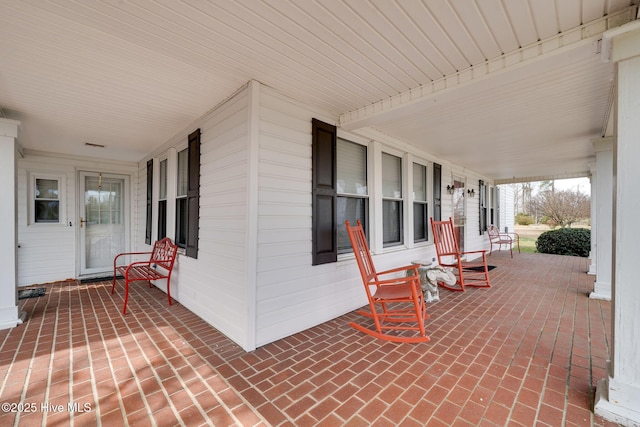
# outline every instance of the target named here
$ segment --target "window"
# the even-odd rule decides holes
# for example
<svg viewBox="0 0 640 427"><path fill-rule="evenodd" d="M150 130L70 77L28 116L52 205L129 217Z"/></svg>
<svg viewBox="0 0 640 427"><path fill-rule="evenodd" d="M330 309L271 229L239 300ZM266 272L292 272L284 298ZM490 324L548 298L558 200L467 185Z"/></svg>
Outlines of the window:
<svg viewBox="0 0 640 427"><path fill-rule="evenodd" d="M158 234L157 239L159 240L166 237L167 205L167 159L160 161L159 166L159 189L158 212Z"/></svg>
<svg viewBox="0 0 640 427"><path fill-rule="evenodd" d="M414 236L414 242L420 242L428 240L428 225L427 221L428 213L427 190L427 170L426 166L415 163L413 165L413 192L414 196L413 201L413 214Z"/></svg>
<svg viewBox="0 0 640 427"><path fill-rule="evenodd" d="M123 210L122 205L123 201L124 187L123 180L113 179L103 179L101 172L98 176L87 176L85 179L85 190L87 194L86 205L86 218L87 222L97 225L104 225L123 224Z"/></svg>
<svg viewBox="0 0 640 427"><path fill-rule="evenodd" d="M177 160L177 182L176 205L176 231L175 242L179 247L186 248L188 220L187 209L188 166L188 148L178 152Z"/></svg>
<svg viewBox="0 0 640 427"><path fill-rule="evenodd" d="M166 159L159 162L158 180L157 231L157 240L167 237L167 228L168 216L175 204L175 234L173 238L175 244L184 249L185 256L197 259L199 238L199 227L200 165L200 128L188 135L188 147L177 153L176 165ZM152 218L150 212L152 188L151 183L153 175L153 163L151 159L147 164L147 236L151 240ZM175 182L176 186L175 199L168 199L170 189L168 179L170 172L175 172L177 178Z"/></svg>
<svg viewBox="0 0 640 427"><path fill-rule="evenodd" d="M483 180L479 180L479 189L478 194L479 192L479 234L482 236L487 229L487 217L486 194L486 186Z"/></svg>
<svg viewBox="0 0 640 427"><path fill-rule="evenodd" d="M386 153L382 153L382 186L383 208L383 246L393 246L403 244L403 226L402 221L403 213L402 208L403 204L402 195L402 169L401 158Z"/></svg>
<svg viewBox="0 0 640 427"><path fill-rule="evenodd" d="M35 223L60 223L60 179L46 178L41 178L35 177L34 182L34 214L33 218Z"/></svg>
<svg viewBox="0 0 640 427"><path fill-rule="evenodd" d="M366 231L367 227L368 198L367 177L367 147L338 138L337 143L337 247L338 253L348 252L352 250L344 224L347 219L353 225L359 219Z"/></svg>
<svg viewBox="0 0 640 427"><path fill-rule="evenodd" d="M441 214L442 180L442 165L435 163L433 165L433 217L434 221L441 221Z"/></svg>

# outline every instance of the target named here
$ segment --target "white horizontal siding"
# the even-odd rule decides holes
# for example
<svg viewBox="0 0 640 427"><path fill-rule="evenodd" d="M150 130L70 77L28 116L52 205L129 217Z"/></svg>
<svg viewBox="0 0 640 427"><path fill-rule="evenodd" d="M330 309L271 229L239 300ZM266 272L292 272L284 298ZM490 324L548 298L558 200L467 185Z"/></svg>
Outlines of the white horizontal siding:
<svg viewBox="0 0 640 427"><path fill-rule="evenodd" d="M514 190L514 186L509 184L499 185L499 226L502 232L506 230L513 233L515 221L515 215L514 196L515 198Z"/></svg>
<svg viewBox="0 0 640 427"><path fill-rule="evenodd" d="M248 136L248 96L245 88L194 124L173 142L178 150L186 141L187 135L197 127L201 127L201 162L199 244L198 259L193 259L180 254L172 280L172 293L182 304L238 343L245 346L248 332L247 307L247 248Z"/></svg>
<svg viewBox="0 0 640 427"><path fill-rule="evenodd" d="M131 204L130 220L132 225L131 234L131 251L137 251L139 252L151 250L151 245L145 244L146 232L146 199L147 179L146 162L139 164L139 169L136 179L131 179L131 191L135 196ZM152 230L154 237L156 230Z"/></svg>
<svg viewBox="0 0 640 427"><path fill-rule="evenodd" d="M345 299L351 304L361 298L356 290L350 299L349 292L337 292L336 285L341 287L333 274L327 274L329 270L334 270L338 265L311 267L311 120L314 115L308 108L282 96L271 89L262 87L260 99L258 205L256 317L256 345L261 345L291 334L327 320L350 310L353 306L345 306Z"/></svg>
<svg viewBox="0 0 640 427"><path fill-rule="evenodd" d="M480 199L479 192L479 181L480 177L476 174L467 171L465 176L466 180L465 192L466 212L466 218L467 218L465 230L466 234L465 239L466 245L465 250L469 251L485 249L485 244L488 240L485 234L480 235L479 228L479 203ZM467 191L473 189L475 193L475 197L469 197Z"/></svg>
<svg viewBox="0 0 640 427"><path fill-rule="evenodd" d="M130 163L118 162L105 162L95 159L60 156L37 152L27 152L23 158L18 159L17 183L18 199L18 225L17 229L19 245L17 263L18 285L25 286L79 277L80 269L78 257L81 249L77 248L78 242L79 206L78 193L78 171L82 170L129 175L133 186L137 179L136 166ZM30 218L31 213L30 206L33 195L29 189L32 175L39 176L61 177L61 201L64 205L64 216L60 218L60 224L33 224Z"/></svg>
<svg viewBox="0 0 640 427"><path fill-rule="evenodd" d="M174 139L169 146L180 148L189 132L198 126L202 129L199 251L198 260L179 256L172 281L173 295L188 308L245 348L257 347L329 320L364 305L366 301L355 259L348 257L335 263L311 266L312 207L311 188L311 119L315 117L328 122L333 121L329 115L317 112L264 86L253 85L239 92ZM389 250L373 257L377 267L383 269L404 265L415 259L430 259L436 255L432 244L418 244L413 249ZM444 163L442 184L446 185L453 169ZM448 217L451 211L450 201L443 197L443 217ZM403 152L412 150L392 141L381 141ZM471 218L477 210L477 197L468 207ZM142 178L138 187L141 200L146 187ZM250 160L257 155L257 170L250 170ZM478 180L476 176L467 175L469 180ZM251 331L255 324L255 339ZM250 140L254 134L258 141ZM258 104L258 111L251 109ZM257 116L257 124L251 120Z"/></svg>
<svg viewBox="0 0 640 427"><path fill-rule="evenodd" d="M17 259L18 269L18 285L22 286L74 278L76 273L75 227L69 227L68 223L74 216L74 206L76 189L73 166L53 163L48 165L44 159L32 158L27 157L18 161L18 243L19 247ZM60 218L61 224L34 224L30 218L33 193L30 190L32 175L43 175L61 177L61 189L60 196L64 204L65 216Z"/></svg>
<svg viewBox="0 0 640 427"><path fill-rule="evenodd" d="M312 236L311 161L311 118L316 117L322 119L322 115L267 88L261 88L260 130L259 203L257 247L257 318L256 345L261 345L331 319L366 304L359 271L352 257L333 263L316 266L311 265ZM389 250L373 257L379 270L408 264L413 260L435 258L435 249L431 243L404 250ZM478 233L478 210L479 196L467 199L467 243L469 249L482 249L485 238ZM443 196L442 214L445 219L451 215L451 201L445 190ZM445 161L443 168L443 186L448 185L453 170ZM479 176L465 171L468 187L476 189ZM386 139L384 144L404 151L411 148ZM425 153L413 153L423 158Z"/></svg>

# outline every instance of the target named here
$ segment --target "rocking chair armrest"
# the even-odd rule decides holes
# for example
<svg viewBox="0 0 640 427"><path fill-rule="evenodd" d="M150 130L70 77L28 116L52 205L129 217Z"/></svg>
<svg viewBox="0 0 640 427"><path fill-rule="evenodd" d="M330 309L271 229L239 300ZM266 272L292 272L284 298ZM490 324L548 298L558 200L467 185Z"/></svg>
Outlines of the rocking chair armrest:
<svg viewBox="0 0 640 427"><path fill-rule="evenodd" d="M479 250L475 251L471 251L461 252L460 253L459 255L462 257L463 256L469 255L480 254L480 256L484 261L486 259L487 251L485 250ZM472 260L470 261L466 261L469 262L475 262Z"/></svg>
<svg viewBox="0 0 640 427"><path fill-rule="evenodd" d="M419 287L419 276L408 276L404 277L398 277L390 279L378 280L371 280L368 285L379 287L393 286L400 285L404 285L412 283L417 283Z"/></svg>
<svg viewBox="0 0 640 427"><path fill-rule="evenodd" d="M475 254L481 254L486 255L487 250L478 250L474 251L470 251L460 252L460 255Z"/></svg>
<svg viewBox="0 0 640 427"><path fill-rule="evenodd" d="M383 271L376 273L379 275L378 276L406 271L411 270L415 270L417 273L417 270L419 266L417 265L406 265L408 266L399 267L388 270Z"/></svg>

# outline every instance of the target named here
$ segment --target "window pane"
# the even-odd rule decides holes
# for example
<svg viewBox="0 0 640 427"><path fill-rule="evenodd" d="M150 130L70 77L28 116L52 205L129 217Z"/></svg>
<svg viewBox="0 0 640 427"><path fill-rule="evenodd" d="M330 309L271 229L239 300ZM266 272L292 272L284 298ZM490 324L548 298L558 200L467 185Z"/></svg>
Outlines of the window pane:
<svg viewBox="0 0 640 427"><path fill-rule="evenodd" d="M426 167L422 165L414 163L413 166L413 185L414 201L427 201L426 186Z"/></svg>
<svg viewBox="0 0 640 427"><path fill-rule="evenodd" d="M424 241L428 239L427 218L427 203L414 203L414 242Z"/></svg>
<svg viewBox="0 0 640 427"><path fill-rule="evenodd" d="M337 139L337 192L340 193L363 195L367 194L366 158L367 150L364 146L341 139Z"/></svg>
<svg viewBox="0 0 640 427"><path fill-rule="evenodd" d="M166 237L166 220L167 206L167 202L168 201L164 200L159 202L158 213L158 234L157 239L159 240Z"/></svg>
<svg viewBox="0 0 640 427"><path fill-rule="evenodd" d="M188 219L187 212L187 198L181 198L176 200L176 233L175 242L178 246L182 247L186 247L187 220Z"/></svg>
<svg viewBox="0 0 640 427"><path fill-rule="evenodd" d="M363 227L366 231L366 226L367 198L361 198L347 197L337 196L337 239L338 253L350 252L352 249L346 230L345 221L348 220L350 224L355 225L358 219L363 225Z"/></svg>
<svg viewBox="0 0 640 427"><path fill-rule="evenodd" d="M59 222L59 201L35 200L35 223L55 223Z"/></svg>
<svg viewBox="0 0 640 427"><path fill-rule="evenodd" d="M178 152L178 168L177 172L178 176L177 187L177 196L186 196L188 188L188 149Z"/></svg>
<svg viewBox="0 0 640 427"><path fill-rule="evenodd" d="M401 223L402 215L402 201L383 200L383 245L388 246L402 243L402 227Z"/></svg>
<svg viewBox="0 0 640 427"><path fill-rule="evenodd" d="M160 161L159 180L159 199L166 199L167 195L167 160Z"/></svg>
<svg viewBox="0 0 640 427"><path fill-rule="evenodd" d="M36 199L49 199L58 200L58 180L44 179L36 179L36 183L35 196Z"/></svg>
<svg viewBox="0 0 640 427"><path fill-rule="evenodd" d="M386 153L382 153L382 175L383 197L392 198L401 198L402 196L401 159L399 157L390 155Z"/></svg>

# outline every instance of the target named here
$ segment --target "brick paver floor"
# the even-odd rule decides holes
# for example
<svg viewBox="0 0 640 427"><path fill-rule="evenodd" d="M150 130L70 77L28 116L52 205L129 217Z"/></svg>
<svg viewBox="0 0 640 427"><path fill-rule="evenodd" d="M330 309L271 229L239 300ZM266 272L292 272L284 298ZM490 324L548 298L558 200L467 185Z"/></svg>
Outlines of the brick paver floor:
<svg viewBox="0 0 640 427"><path fill-rule="evenodd" d="M353 312L248 353L178 303L169 307L162 291L142 285L132 287L127 315L121 314L123 289L111 295L109 282L83 284L73 281L47 284L45 296L20 300L20 307L29 314L25 323L13 329L0 331L0 425L49 426L125 425L190 426L344 425L463 426L601 426L612 425L592 414L595 386L604 376L610 336L610 303L587 298L594 285L584 258L538 254L515 254L512 260L506 252L490 255L492 288L468 290L462 294L440 289L441 301L429 304L430 318L426 323L431 342L414 344L384 342L365 335L348 326L349 321L364 321Z"/></svg>

